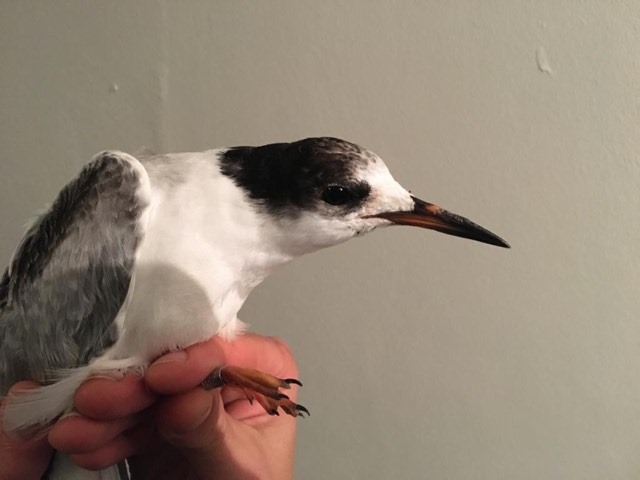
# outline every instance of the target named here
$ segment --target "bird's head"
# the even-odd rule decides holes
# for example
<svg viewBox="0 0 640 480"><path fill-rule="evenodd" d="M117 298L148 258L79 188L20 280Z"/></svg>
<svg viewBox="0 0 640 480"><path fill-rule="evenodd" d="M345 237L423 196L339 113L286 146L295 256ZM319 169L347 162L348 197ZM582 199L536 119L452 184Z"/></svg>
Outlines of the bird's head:
<svg viewBox="0 0 640 480"><path fill-rule="evenodd" d="M371 231L377 227L396 224L416 226L507 248L508 244L499 237L465 218L414 197L395 180L382 160L374 153L349 142L335 138L322 137L306 139L291 143L272 144L259 147L235 147L224 152L221 158L222 172L242 188L255 205L277 223L282 236L281 242L291 254L298 255L340 243Z"/></svg>

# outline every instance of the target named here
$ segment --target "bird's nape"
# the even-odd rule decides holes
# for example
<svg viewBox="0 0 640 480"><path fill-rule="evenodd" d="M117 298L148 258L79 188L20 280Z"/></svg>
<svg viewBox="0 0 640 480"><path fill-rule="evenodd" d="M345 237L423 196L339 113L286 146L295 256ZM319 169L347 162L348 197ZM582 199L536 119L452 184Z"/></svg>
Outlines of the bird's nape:
<svg viewBox="0 0 640 480"><path fill-rule="evenodd" d="M485 243L505 248L510 248L509 244L497 235L478 225L466 218L446 210L436 205L424 201L412 196L414 202L414 206L412 210L404 211L384 212L370 216L376 218L382 218L391 221L393 224L415 226L435 230L447 234L474 240Z"/></svg>

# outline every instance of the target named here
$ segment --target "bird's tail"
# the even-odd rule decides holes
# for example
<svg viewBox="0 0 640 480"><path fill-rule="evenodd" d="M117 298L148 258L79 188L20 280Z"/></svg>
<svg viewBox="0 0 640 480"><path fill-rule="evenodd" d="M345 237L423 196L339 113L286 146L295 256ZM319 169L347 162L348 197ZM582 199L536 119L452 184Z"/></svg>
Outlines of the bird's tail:
<svg viewBox="0 0 640 480"><path fill-rule="evenodd" d="M115 376L120 376L131 372L142 375L146 367L146 363L135 357L113 360L106 355L97 359L89 365L73 369L63 370L57 370L50 375L48 384L34 389L14 392L8 395L4 413L4 419L3 428L5 432L23 437L28 437L47 428L51 423L65 413L69 412L73 405L73 397L76 390L89 376L99 373Z"/></svg>
<svg viewBox="0 0 640 480"><path fill-rule="evenodd" d="M36 432L40 431L54 420L70 410L73 404L73 396L76 390L89 375L91 371L89 367L85 366L77 369L56 372L57 381L34 389L13 392L8 395L6 406L4 411L3 428L5 432L23 437L27 437Z"/></svg>

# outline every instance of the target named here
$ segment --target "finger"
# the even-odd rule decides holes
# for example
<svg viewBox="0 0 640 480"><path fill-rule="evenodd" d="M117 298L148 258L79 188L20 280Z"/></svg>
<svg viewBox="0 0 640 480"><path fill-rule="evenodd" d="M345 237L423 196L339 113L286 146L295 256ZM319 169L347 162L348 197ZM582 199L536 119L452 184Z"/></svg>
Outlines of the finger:
<svg viewBox="0 0 640 480"><path fill-rule="evenodd" d="M90 470L101 470L118 463L130 457L144 453L154 441L155 430L150 424L143 424L126 431L98 449L88 453L71 454L71 458L74 463L83 468Z"/></svg>
<svg viewBox="0 0 640 480"><path fill-rule="evenodd" d="M288 376L297 375L297 368L291 352L288 346L280 338L263 336L249 333L241 336L232 342L228 342L218 338L218 341L228 364L260 370L278 376Z"/></svg>
<svg viewBox="0 0 640 480"><path fill-rule="evenodd" d="M285 459L275 463L283 465L292 465L293 448L296 426L295 418L287 416L270 417L257 402L250 406L242 389L228 388L205 391L198 386L213 366L227 363L261 370L286 378L297 376L296 365L287 347L280 340L254 335L245 335L232 342L226 342L218 338L188 348L181 367L172 372L163 369L166 365L160 364L154 373L150 367L151 381L163 381L169 386L171 379L179 380L179 375L191 369L191 362L195 359L202 362L194 370L200 369L190 390L162 399L156 406L156 423L159 433L185 457L198 475L204 478L258 478L271 469L270 458ZM273 478L291 478L290 467L282 467ZM207 351L216 353L216 363L212 363Z"/></svg>
<svg viewBox="0 0 640 480"><path fill-rule="evenodd" d="M199 388L194 388L188 392L169 397L157 405L155 417L159 433L174 445L191 447L193 442L198 443L201 424L210 416L218 418L220 423L216 425L215 431L224 430L223 424L225 420L220 413L223 408L219 392L206 391Z"/></svg>
<svg viewBox="0 0 640 480"><path fill-rule="evenodd" d="M103 377L89 379L80 386L74 395L74 407L78 412L87 417L99 420L112 420L132 415L144 410L154 403L157 397L147 388L142 378L135 375L127 375L121 378L113 378Z"/></svg>
<svg viewBox="0 0 640 480"><path fill-rule="evenodd" d="M215 337L208 341L191 346L185 350L171 353L160 358L150 366L145 375L145 382L152 391L162 394L173 394L187 391L199 385L214 368L221 365L228 364L257 369L277 375L296 376L297 370L290 351L283 342L274 338L248 334L237 338L231 343Z"/></svg>
<svg viewBox="0 0 640 480"><path fill-rule="evenodd" d="M170 397L157 406L156 413L156 423L159 433L170 444L179 449L188 460L190 465L205 478L238 478L237 476L219 470L231 462L229 444L235 442L238 436L235 430L235 425L228 415L223 415L223 405L218 391L206 391L198 387L188 392ZM242 455L248 455L251 459L253 454L250 450L255 443L248 441L243 447Z"/></svg>
<svg viewBox="0 0 640 480"><path fill-rule="evenodd" d="M143 421L144 416L131 416L104 422L77 415L70 415L57 422L48 434L49 443L57 450L70 454L88 453L98 449L109 443L120 434Z"/></svg>
<svg viewBox="0 0 640 480"><path fill-rule="evenodd" d="M268 414L264 408L255 398L256 393L247 392L235 387L223 387L220 392L224 406L225 412L234 419L245 423L254 426L260 425L261 423L274 421L276 418ZM290 396L295 402L296 393L292 392ZM247 399L247 394L251 395L251 400Z"/></svg>
<svg viewBox="0 0 640 480"><path fill-rule="evenodd" d="M160 433L168 443L177 448L188 461L198 478L261 478L271 467L267 458L273 455L281 457L286 456L289 460L281 464L292 465L292 448L295 431L295 419L291 417L278 419L271 422L273 427L253 428L225 414L219 390L208 391L196 388L188 392L170 397L159 403L156 409L156 424ZM273 478L291 478L290 474ZM274 420L262 411L262 416Z"/></svg>
<svg viewBox="0 0 640 480"><path fill-rule="evenodd" d="M46 436L42 435L25 440L9 437L4 430L0 429L0 478L5 479L38 479L42 477L50 461L53 451L47 440ZM10 393L19 395L18 391L32 389L39 386L36 382L19 382L11 388ZM3 412L5 401L0 408L0 425L2 425Z"/></svg>
<svg viewBox="0 0 640 480"><path fill-rule="evenodd" d="M272 421L276 419L265 412L264 408L255 401L252 406L241 391L234 388L229 389L224 388L219 391L207 391L196 388L188 392L170 397L156 407L156 424L161 435L168 438L173 445L182 447L195 448L215 443L215 439L224 438L231 426L227 422L238 420L248 423L253 424L250 420L260 417ZM229 413L230 417L221 414L224 412Z"/></svg>
<svg viewBox="0 0 640 480"><path fill-rule="evenodd" d="M172 352L156 360L147 370L144 377L147 385L151 391L161 394L173 394L187 391L199 385L215 366L224 364L224 357L217 341L211 339L210 341L194 345L185 350Z"/></svg>

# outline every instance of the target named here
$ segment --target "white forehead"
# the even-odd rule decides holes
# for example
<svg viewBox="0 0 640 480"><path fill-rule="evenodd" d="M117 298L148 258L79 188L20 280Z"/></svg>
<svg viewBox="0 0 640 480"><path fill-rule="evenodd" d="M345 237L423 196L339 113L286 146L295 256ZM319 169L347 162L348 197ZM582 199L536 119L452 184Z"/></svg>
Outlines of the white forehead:
<svg viewBox="0 0 640 480"><path fill-rule="evenodd" d="M363 164L357 171L357 175L359 179L367 183L371 188L370 197L365 206L364 214L373 214L382 211L405 210L409 210L413 207L414 203L408 191L405 189L394 179L386 165L375 153L368 151L366 153L368 161Z"/></svg>

